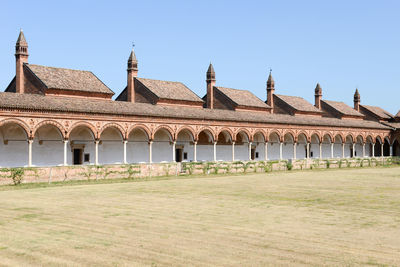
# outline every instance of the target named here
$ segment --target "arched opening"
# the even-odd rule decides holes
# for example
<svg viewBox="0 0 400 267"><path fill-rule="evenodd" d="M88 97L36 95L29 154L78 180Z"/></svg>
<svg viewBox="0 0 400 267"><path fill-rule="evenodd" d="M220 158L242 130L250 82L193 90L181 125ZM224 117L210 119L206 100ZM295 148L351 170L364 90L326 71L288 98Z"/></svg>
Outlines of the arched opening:
<svg viewBox="0 0 400 267"><path fill-rule="evenodd" d="M345 146L344 153L345 151L344 157L353 157L353 143L354 141L352 136L351 135L347 135L345 141Z"/></svg>
<svg viewBox="0 0 400 267"><path fill-rule="evenodd" d="M332 156L332 140L330 135L329 134L325 134L323 137L322 142L322 158L331 158Z"/></svg>
<svg viewBox="0 0 400 267"><path fill-rule="evenodd" d="M342 153L342 149L343 141L344 141L341 135L336 135L334 139L333 152L333 157L336 158L341 158L343 157Z"/></svg>
<svg viewBox="0 0 400 267"><path fill-rule="evenodd" d="M213 134L209 130L205 129L198 134L197 159L199 161L212 161L214 158L214 152L213 148L214 140Z"/></svg>
<svg viewBox="0 0 400 267"><path fill-rule="evenodd" d="M88 126L84 125L79 125L72 130L69 136L69 142L70 148L71 153L67 153L67 164L79 165L84 164L95 164L95 145L94 143L95 139L94 134Z"/></svg>
<svg viewBox="0 0 400 267"><path fill-rule="evenodd" d="M363 157L363 137L359 135L359 136L356 137L356 140L354 148L355 148L355 157Z"/></svg>
<svg viewBox="0 0 400 267"><path fill-rule="evenodd" d="M310 158L320 158L320 139L318 135L316 134L312 134L311 138L310 151Z"/></svg>
<svg viewBox="0 0 400 267"><path fill-rule="evenodd" d="M99 149L99 164L119 164L123 163L123 151L124 147L123 142L123 138L122 134L118 128L112 127L108 127L102 131L100 136Z"/></svg>
<svg viewBox="0 0 400 267"><path fill-rule="evenodd" d="M33 165L38 166L53 166L62 165L64 161L64 149L63 136L59 128L51 124L45 124L36 130L34 140L32 146L32 150L33 158L32 156Z"/></svg>
<svg viewBox="0 0 400 267"><path fill-rule="evenodd" d="M273 160L280 159L280 136L275 132L274 132L269 135L268 148L268 159Z"/></svg>
<svg viewBox="0 0 400 267"><path fill-rule="evenodd" d="M383 143L381 138L378 136L377 138L376 136L376 141L375 145L374 150L375 157L381 157L382 155L382 151L381 147L382 143Z"/></svg>
<svg viewBox="0 0 400 267"><path fill-rule="evenodd" d="M282 154L283 159L293 159L294 157L294 136L290 133L286 133L284 136L282 151L283 156ZM297 150L297 147L296 148Z"/></svg>
<svg viewBox="0 0 400 267"><path fill-rule="evenodd" d="M173 160L175 151L173 151L173 139L172 134L168 129L164 128L160 128L155 132L153 140L152 151L152 162L172 162Z"/></svg>
<svg viewBox="0 0 400 267"><path fill-rule="evenodd" d="M232 137L230 133L226 130L222 130L218 135L217 144L216 154L217 160L227 161L231 161L232 159ZM239 150L238 143L235 143L235 159L238 159L238 152Z"/></svg>
<svg viewBox="0 0 400 267"><path fill-rule="evenodd" d="M255 155L255 150L253 147L249 147L249 137L247 133L243 131L241 131L236 134L235 149L235 159L238 160L242 160L246 161L246 160L253 159Z"/></svg>
<svg viewBox="0 0 400 267"><path fill-rule="evenodd" d="M177 137L175 151L175 156L176 162L182 162L193 161L194 159L194 137L191 131L187 129L183 129L178 133Z"/></svg>
<svg viewBox="0 0 400 267"><path fill-rule="evenodd" d="M144 163L149 162L149 137L145 129L140 127L135 127L128 133L127 154L127 163Z"/></svg>
<svg viewBox="0 0 400 267"><path fill-rule="evenodd" d="M393 146L393 156L398 156L396 157L400 156L400 139L399 137L394 141Z"/></svg>
<svg viewBox="0 0 400 267"><path fill-rule="evenodd" d="M365 155L369 157L371 157L374 155L372 154L373 148L373 138L371 136L367 136L365 146Z"/></svg>
<svg viewBox="0 0 400 267"><path fill-rule="evenodd" d="M255 145L255 160L265 160L265 138L263 133L261 132L256 132L253 137L253 145Z"/></svg>
<svg viewBox="0 0 400 267"><path fill-rule="evenodd" d="M297 140L296 157L298 159L303 159L307 158L307 138L305 134L304 133L300 133L302 134L299 134Z"/></svg>
<svg viewBox="0 0 400 267"><path fill-rule="evenodd" d="M28 144L27 142L28 136L24 128L16 123L12 123L10 122L0 126L0 163L0 167L19 167L28 165Z"/></svg>
<svg viewBox="0 0 400 267"><path fill-rule="evenodd" d="M385 157L390 156L390 142L387 136L385 139L384 137L384 144L383 153L385 154L383 154Z"/></svg>

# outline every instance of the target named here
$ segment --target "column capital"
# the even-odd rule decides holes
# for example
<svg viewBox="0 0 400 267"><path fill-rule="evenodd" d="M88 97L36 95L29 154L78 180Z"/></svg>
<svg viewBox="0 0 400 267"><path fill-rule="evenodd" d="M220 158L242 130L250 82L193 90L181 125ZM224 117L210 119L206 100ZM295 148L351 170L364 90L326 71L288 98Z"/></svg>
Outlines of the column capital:
<svg viewBox="0 0 400 267"><path fill-rule="evenodd" d="M29 144L33 143L33 139L29 138L28 137L27 141Z"/></svg>
<svg viewBox="0 0 400 267"><path fill-rule="evenodd" d="M68 143L70 141L68 139L64 139L63 142L64 143Z"/></svg>

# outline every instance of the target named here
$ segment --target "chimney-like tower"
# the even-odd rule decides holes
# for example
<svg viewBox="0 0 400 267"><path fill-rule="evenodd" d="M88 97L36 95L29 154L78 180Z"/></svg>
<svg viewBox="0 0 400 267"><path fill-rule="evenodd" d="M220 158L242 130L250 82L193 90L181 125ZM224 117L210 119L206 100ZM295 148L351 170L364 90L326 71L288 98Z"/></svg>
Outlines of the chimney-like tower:
<svg viewBox="0 0 400 267"><path fill-rule="evenodd" d="M25 92L25 81L23 67L24 63L28 63L28 45L24 36L22 29L21 28L19 36L17 40L15 48L16 66L16 93L21 93L21 94Z"/></svg>
<svg viewBox="0 0 400 267"><path fill-rule="evenodd" d="M135 55L134 49L132 47L132 50L128 60L127 69L127 101L130 102L135 102L135 77L137 77L138 71L138 62Z"/></svg>
<svg viewBox="0 0 400 267"><path fill-rule="evenodd" d="M319 83L317 83L315 90L315 106L316 108L321 109L321 105L322 93L322 89Z"/></svg>
<svg viewBox="0 0 400 267"><path fill-rule="evenodd" d="M210 63L209 67L206 74L207 92L206 107L212 109L214 108L214 88L216 81L215 72L212 64Z"/></svg>
<svg viewBox="0 0 400 267"><path fill-rule="evenodd" d="M356 89L354 96L354 109L359 112L360 110L360 95L358 91L358 89Z"/></svg>
<svg viewBox="0 0 400 267"><path fill-rule="evenodd" d="M272 76L272 71L270 71L269 76L267 82L267 104L272 108L272 112L273 112L274 106L274 102L273 97L275 89L275 85L274 80Z"/></svg>

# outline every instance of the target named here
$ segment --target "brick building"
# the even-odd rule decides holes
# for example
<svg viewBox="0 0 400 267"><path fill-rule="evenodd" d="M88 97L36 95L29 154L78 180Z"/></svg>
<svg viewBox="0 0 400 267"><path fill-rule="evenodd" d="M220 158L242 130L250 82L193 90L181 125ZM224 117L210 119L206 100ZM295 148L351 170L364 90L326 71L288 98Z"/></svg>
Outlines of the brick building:
<svg viewBox="0 0 400 267"><path fill-rule="evenodd" d="M28 44L21 30L16 45L16 75L4 92L0 94L0 166L45 166L79 164L101 164L178 161L253 160L309 158L368 157L400 155L400 112L394 116L380 107L361 105L358 89L354 95L354 108L342 102L323 99L321 86L317 84L315 90L315 104L311 104L301 97L276 94L274 81L271 72L267 80L266 101L260 99L249 91L228 88L217 85L215 72L211 63L206 73L206 94L201 98L182 83L142 78L138 77L138 61L133 49L128 59L127 70L127 87L112 101L114 92L90 71L73 70L28 64Z"/></svg>

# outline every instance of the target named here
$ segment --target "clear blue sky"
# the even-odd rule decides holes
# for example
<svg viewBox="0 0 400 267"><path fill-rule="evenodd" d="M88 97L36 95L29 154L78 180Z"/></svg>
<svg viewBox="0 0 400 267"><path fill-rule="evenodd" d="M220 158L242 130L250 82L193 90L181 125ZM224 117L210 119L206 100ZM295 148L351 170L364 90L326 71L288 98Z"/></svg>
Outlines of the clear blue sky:
<svg viewBox="0 0 400 267"><path fill-rule="evenodd" d="M91 70L118 95L126 84L126 63L133 41L139 64L139 76L154 79L181 81L201 97L205 94L205 73L211 60L216 70L217 85L250 90L262 99L266 99L265 84L270 66L273 70L276 86L276 93L301 96L313 103L314 88L318 81L322 86L324 99L343 101L352 106L355 87L359 88L362 104L379 105L394 114L400 109L400 1L192 1L20 1L2 1L0 12L0 87L3 91L15 74L14 60L14 48L19 29L23 29L29 45L29 63L77 69Z"/></svg>

